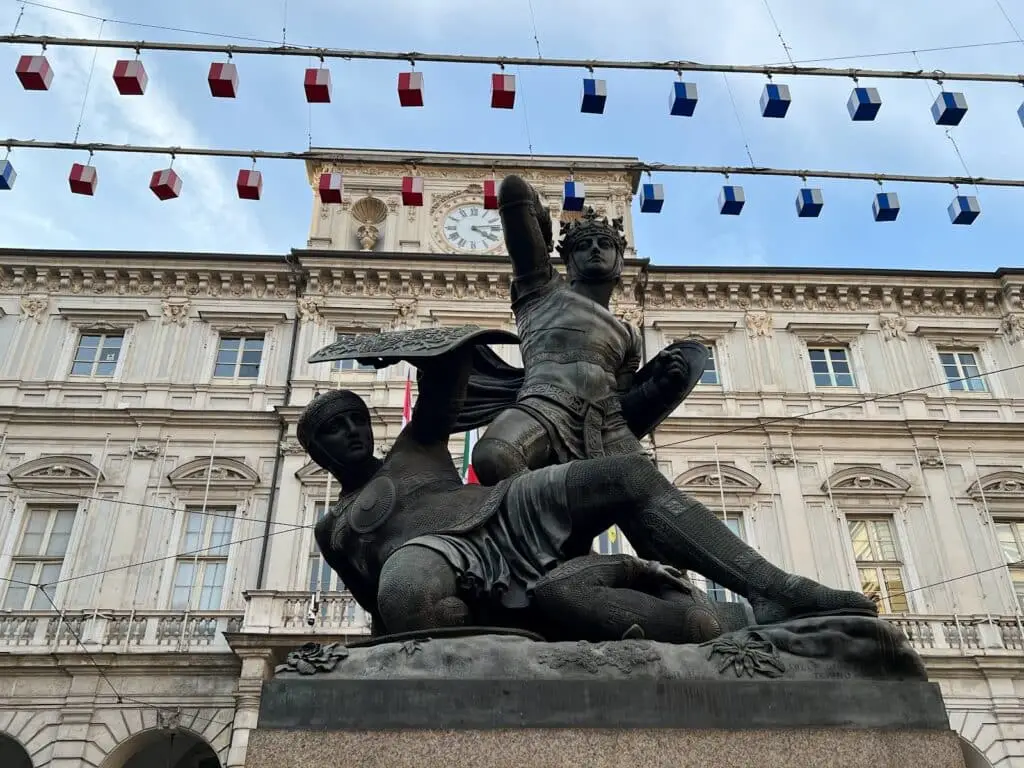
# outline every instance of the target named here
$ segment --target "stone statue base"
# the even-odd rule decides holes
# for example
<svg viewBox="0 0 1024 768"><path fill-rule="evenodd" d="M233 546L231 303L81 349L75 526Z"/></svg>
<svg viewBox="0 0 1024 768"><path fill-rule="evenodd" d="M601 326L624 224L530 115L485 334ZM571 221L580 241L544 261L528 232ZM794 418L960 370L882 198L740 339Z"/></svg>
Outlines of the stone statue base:
<svg viewBox="0 0 1024 768"><path fill-rule="evenodd" d="M295 768L318 765L403 766L457 768L557 766L746 766L841 765L847 768L924 765L940 768L964 768L956 734L951 731L938 686L927 682L920 659L898 633L881 620L833 616L742 630L702 645L679 646L636 640L601 643L544 643L521 637L492 635L405 640L352 648L310 645L295 651L264 686L257 730L250 735L247 768Z"/></svg>

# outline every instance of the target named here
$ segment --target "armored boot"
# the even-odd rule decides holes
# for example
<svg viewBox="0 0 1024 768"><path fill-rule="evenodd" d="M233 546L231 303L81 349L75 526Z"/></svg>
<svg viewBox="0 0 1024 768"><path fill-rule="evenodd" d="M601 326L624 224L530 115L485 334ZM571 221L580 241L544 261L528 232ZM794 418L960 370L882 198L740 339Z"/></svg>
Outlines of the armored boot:
<svg viewBox="0 0 1024 768"><path fill-rule="evenodd" d="M728 529L710 509L673 488L652 498L635 518L623 520L624 531L642 557L656 559L682 569L692 570L748 599L757 624L769 624L809 616L836 615L878 615L875 603L861 593L829 588L804 577L788 573L773 565Z"/></svg>

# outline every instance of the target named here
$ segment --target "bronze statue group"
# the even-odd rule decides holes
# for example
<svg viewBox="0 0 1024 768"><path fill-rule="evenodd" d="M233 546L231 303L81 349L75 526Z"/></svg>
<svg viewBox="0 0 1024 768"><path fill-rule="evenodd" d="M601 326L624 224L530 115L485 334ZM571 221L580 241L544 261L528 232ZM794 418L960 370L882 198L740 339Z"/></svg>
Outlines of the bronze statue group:
<svg viewBox="0 0 1024 768"><path fill-rule="evenodd" d="M608 304L622 272L625 243L620 220L609 221L587 209L579 220L564 225L557 249L566 267L567 280L551 267L552 222L536 191L518 176L508 176L499 188L499 208L513 273L511 296L523 362L522 370L506 365L486 346L501 334L471 327L396 332L365 342L358 358L379 368L405 360L416 366L419 395L412 416L383 460L376 457L368 407L357 394L339 389L316 397L301 415L297 437L312 459L340 481L341 495L315 528L316 540L326 560L372 619L375 635L458 627L498 627L528 631L550 640L612 640L641 637L671 643L699 643L751 624L772 624L804 616L877 614L876 604L860 593L836 590L779 569L734 535L710 509L674 488L647 456L639 443L683 401L700 379L709 352L698 341L675 342L643 366L639 330L615 317ZM449 436L474 426L487 426L471 456L480 484L464 484L449 451ZM640 556L593 554L593 539L614 524L622 530ZM715 603L685 577L691 570L747 599L741 603Z"/></svg>

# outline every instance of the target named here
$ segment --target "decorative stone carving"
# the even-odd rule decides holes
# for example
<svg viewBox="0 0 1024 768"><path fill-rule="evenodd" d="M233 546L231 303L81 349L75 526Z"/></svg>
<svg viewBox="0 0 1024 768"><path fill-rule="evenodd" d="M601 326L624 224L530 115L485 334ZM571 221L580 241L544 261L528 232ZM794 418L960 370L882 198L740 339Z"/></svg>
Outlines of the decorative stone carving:
<svg viewBox="0 0 1024 768"><path fill-rule="evenodd" d="M159 444L142 444L135 446L132 450L132 454L135 458L146 459L153 459L158 458L161 452L161 448Z"/></svg>
<svg viewBox="0 0 1024 768"><path fill-rule="evenodd" d="M921 456L920 463L921 467L927 469L942 469L945 465L939 454L928 454Z"/></svg>
<svg viewBox="0 0 1024 768"><path fill-rule="evenodd" d="M182 715L182 709L179 707L172 710L168 709L158 709L156 713L157 726L162 729L175 731L180 728Z"/></svg>
<svg viewBox="0 0 1024 768"><path fill-rule="evenodd" d="M982 477L979 484L977 480L968 488L968 494L973 498L987 502L998 500L1013 501L1018 504L1024 494L1024 472L1017 470L1002 470Z"/></svg>
<svg viewBox="0 0 1024 768"><path fill-rule="evenodd" d="M379 241L380 233L377 227L371 224L363 224L358 227L356 235L362 251L373 251Z"/></svg>
<svg viewBox="0 0 1024 768"><path fill-rule="evenodd" d="M334 670L338 663L348 657L349 652L343 643L332 643L327 645L311 642L288 654L284 663L275 667L275 673L280 673L284 671L296 672L301 675L312 675L318 672L330 672Z"/></svg>
<svg viewBox="0 0 1024 768"><path fill-rule="evenodd" d="M305 451L297 440L293 438L287 438L279 443L279 447L281 452L286 455L303 455Z"/></svg>
<svg viewBox="0 0 1024 768"><path fill-rule="evenodd" d="M181 327L185 326L188 319L191 303L188 299L165 299L161 302L162 314L162 323L166 325L173 323Z"/></svg>
<svg viewBox="0 0 1024 768"><path fill-rule="evenodd" d="M411 325L415 319L417 312L418 302L416 298L394 298L393 304L396 315L393 325L395 328L402 327L407 327Z"/></svg>
<svg viewBox="0 0 1024 768"><path fill-rule="evenodd" d="M324 320L322 309L325 302L321 296L302 296L297 301L297 307L301 323L309 323L322 324Z"/></svg>
<svg viewBox="0 0 1024 768"><path fill-rule="evenodd" d="M677 477L673 483L678 487L689 491L714 490L724 488L733 493L754 493L760 486L760 480L752 475L728 464L723 464L719 467L714 462L693 467Z"/></svg>
<svg viewBox="0 0 1024 768"><path fill-rule="evenodd" d="M884 338L888 341L895 339L906 341L906 334L907 320L902 315L890 314L888 315L879 315L879 324Z"/></svg>
<svg viewBox="0 0 1024 768"><path fill-rule="evenodd" d="M638 328L642 326L644 321L644 311L642 306L628 306L616 308L616 315L625 322Z"/></svg>
<svg viewBox="0 0 1024 768"><path fill-rule="evenodd" d="M719 673L725 674L731 669L737 678L745 676L779 677L785 673L785 667L775 646L756 631L750 631L746 633L736 633L722 637L708 644L708 661L717 661Z"/></svg>
<svg viewBox="0 0 1024 768"><path fill-rule="evenodd" d="M1018 314L1010 314L1003 318L1001 324L1001 329L1005 337L1009 343L1014 344L1020 342L1024 337L1024 317Z"/></svg>
<svg viewBox="0 0 1024 768"><path fill-rule="evenodd" d="M561 644L540 652L538 662L555 670L582 671L596 675L606 667L611 667L628 676L635 668L657 663L661 657L654 645L633 641L621 641L616 643L604 643L594 644L580 641L574 645Z"/></svg>
<svg viewBox="0 0 1024 768"><path fill-rule="evenodd" d="M20 299L20 306L23 319L31 319L41 323L48 311L49 305L49 297L45 294L34 294L32 295L23 295Z"/></svg>
<svg viewBox="0 0 1024 768"><path fill-rule="evenodd" d="M904 495L909 489L911 484L899 476L874 467L863 466L847 468L835 473L820 486L823 492L854 494L879 494L888 495L893 494Z"/></svg>
<svg viewBox="0 0 1024 768"><path fill-rule="evenodd" d="M748 329L748 334L751 338L772 336L772 314L765 312L748 312L745 316L745 323Z"/></svg>
<svg viewBox="0 0 1024 768"><path fill-rule="evenodd" d="M779 467L791 467L795 466L795 458L790 454L774 454L771 458L772 465Z"/></svg>
<svg viewBox="0 0 1024 768"><path fill-rule="evenodd" d="M19 486L34 486L93 485L98 479L103 482L104 478L98 467L86 460L75 456L59 455L61 456L44 456L18 465L9 470L9 476L13 484Z"/></svg>
<svg viewBox="0 0 1024 768"><path fill-rule="evenodd" d="M215 457L211 468L209 456L190 461L169 472L168 479L172 487L188 489L202 489L207 485L229 489L247 489L259 484L259 474L239 460Z"/></svg>

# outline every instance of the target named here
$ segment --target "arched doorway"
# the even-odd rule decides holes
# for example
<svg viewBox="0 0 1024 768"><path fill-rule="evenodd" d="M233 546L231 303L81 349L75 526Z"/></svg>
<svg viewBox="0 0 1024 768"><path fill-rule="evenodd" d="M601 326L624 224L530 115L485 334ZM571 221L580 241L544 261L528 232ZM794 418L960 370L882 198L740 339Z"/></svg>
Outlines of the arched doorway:
<svg viewBox="0 0 1024 768"><path fill-rule="evenodd" d="M968 741L960 737L959 742L964 759L966 768L993 768L992 764L987 759L984 754Z"/></svg>
<svg viewBox="0 0 1024 768"><path fill-rule="evenodd" d="M187 731L171 729L154 729L139 734L118 746L106 759L102 768L223 768L212 748L202 739Z"/></svg>
<svg viewBox="0 0 1024 768"><path fill-rule="evenodd" d="M12 738L0 733L0 766L7 768L33 768L31 758L21 744Z"/></svg>

